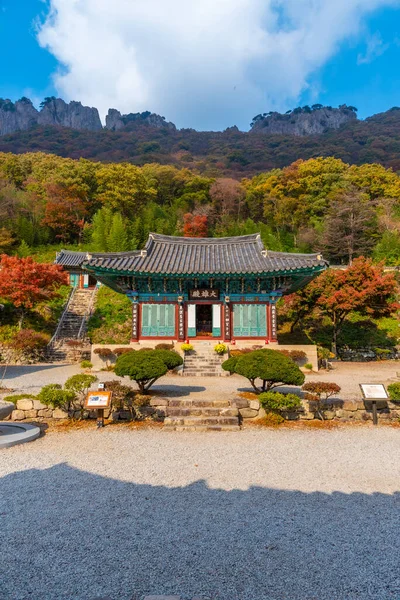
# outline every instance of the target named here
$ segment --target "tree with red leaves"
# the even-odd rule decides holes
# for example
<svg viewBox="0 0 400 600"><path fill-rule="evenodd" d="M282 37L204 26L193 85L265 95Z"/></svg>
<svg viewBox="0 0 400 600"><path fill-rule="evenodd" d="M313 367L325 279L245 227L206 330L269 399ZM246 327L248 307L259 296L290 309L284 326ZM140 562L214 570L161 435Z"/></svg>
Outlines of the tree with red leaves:
<svg viewBox="0 0 400 600"><path fill-rule="evenodd" d="M361 257L354 260L352 265L344 270L337 270L329 269L324 272L307 286L295 294L287 297L292 312L302 316L314 309L318 309L322 315L326 315L331 319L333 327L333 345L332 349L336 354L337 340L340 332L346 319L351 312L356 311L363 315L373 317L380 317L391 314L397 307L396 301L397 283L393 273L385 273L383 264L374 265L370 259Z"/></svg>
<svg viewBox="0 0 400 600"><path fill-rule="evenodd" d="M0 297L12 303L20 312L19 328L21 329L24 317L27 310L32 309L39 301L49 300L58 296L58 289L63 285L67 285L67 275L59 265L35 262L31 257L21 258L5 255L0 255Z"/></svg>
<svg viewBox="0 0 400 600"><path fill-rule="evenodd" d="M49 184L47 187L47 201L45 209L45 214L42 223L51 228L54 232L56 237L62 241L73 241L80 238L83 230L88 212L85 202L74 190L68 187L57 184Z"/></svg>
<svg viewBox="0 0 400 600"><path fill-rule="evenodd" d="M184 220L184 225L183 229L184 237L188 237L197 238L207 237L208 224L206 215L195 215L191 213L187 213L183 216Z"/></svg>

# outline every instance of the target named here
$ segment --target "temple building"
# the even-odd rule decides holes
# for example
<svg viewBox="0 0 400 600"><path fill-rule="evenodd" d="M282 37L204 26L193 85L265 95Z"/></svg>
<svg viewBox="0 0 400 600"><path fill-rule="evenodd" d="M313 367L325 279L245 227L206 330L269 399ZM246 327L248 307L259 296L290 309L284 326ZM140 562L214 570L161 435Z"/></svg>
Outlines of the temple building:
<svg viewBox="0 0 400 600"><path fill-rule="evenodd" d="M60 251L55 262L70 272L71 285L90 288L97 281L130 298L132 302L132 342L147 339L183 341L187 339L214 339L226 341L253 339L276 343L277 335L276 301L281 297L298 290L327 268L327 263L320 254L300 254L270 251L265 248L259 234L225 238L192 238L174 237L151 233L143 250L119 253L91 253Z"/></svg>

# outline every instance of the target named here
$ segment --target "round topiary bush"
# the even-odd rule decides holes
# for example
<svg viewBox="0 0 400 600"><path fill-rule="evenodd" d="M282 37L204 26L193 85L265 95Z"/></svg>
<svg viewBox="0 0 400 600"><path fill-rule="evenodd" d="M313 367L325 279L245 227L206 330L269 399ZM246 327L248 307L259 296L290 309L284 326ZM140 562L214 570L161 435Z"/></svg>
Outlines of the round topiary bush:
<svg viewBox="0 0 400 600"><path fill-rule="evenodd" d="M301 399L296 395L291 393L287 394L283 394L278 392L268 392L260 393L259 400L261 405L267 413L271 413L280 414L288 412L296 412L301 406Z"/></svg>
<svg viewBox="0 0 400 600"><path fill-rule="evenodd" d="M175 369L177 367L183 364L183 359L177 352L170 350L164 350L154 349L154 355L159 357L165 364L169 370Z"/></svg>
<svg viewBox="0 0 400 600"><path fill-rule="evenodd" d="M166 374L169 369L166 363L171 364L177 363L175 357L164 356L164 353L173 354L168 351L162 351L151 350L144 352L134 352L121 355L117 360L115 368L116 375L121 376L129 376L131 380L136 382L141 393L146 393L158 378Z"/></svg>
<svg viewBox="0 0 400 600"><path fill-rule="evenodd" d="M296 363L290 358L277 351L269 349L261 349L238 357L234 357L235 363L230 358L221 365L226 370L239 374L247 378L257 393L268 391L275 387L282 385L303 385L305 377ZM257 378L262 381L261 387L257 387L256 382Z"/></svg>

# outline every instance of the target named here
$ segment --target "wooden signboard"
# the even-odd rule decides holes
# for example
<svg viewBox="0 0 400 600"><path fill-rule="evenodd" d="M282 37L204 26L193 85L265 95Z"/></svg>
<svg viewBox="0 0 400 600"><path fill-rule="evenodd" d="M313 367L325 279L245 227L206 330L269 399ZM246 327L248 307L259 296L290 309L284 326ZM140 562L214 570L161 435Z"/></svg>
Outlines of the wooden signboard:
<svg viewBox="0 0 400 600"><path fill-rule="evenodd" d="M388 395L386 390L383 384L359 384L361 389L362 394L364 399L364 403L368 411L367 404L372 405L373 423L376 426L378 423L377 403L387 405Z"/></svg>
<svg viewBox="0 0 400 600"><path fill-rule="evenodd" d="M91 410L98 409L105 409L110 407L111 401L111 391L89 391L86 398L84 407Z"/></svg>

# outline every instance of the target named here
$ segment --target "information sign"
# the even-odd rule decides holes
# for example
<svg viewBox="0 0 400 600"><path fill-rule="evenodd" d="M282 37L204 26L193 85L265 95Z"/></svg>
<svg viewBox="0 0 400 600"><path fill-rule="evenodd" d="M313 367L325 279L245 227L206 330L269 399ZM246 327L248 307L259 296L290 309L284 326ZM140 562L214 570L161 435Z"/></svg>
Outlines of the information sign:
<svg viewBox="0 0 400 600"><path fill-rule="evenodd" d="M89 391L85 403L85 408L90 409L104 409L110 407L111 399L111 391Z"/></svg>

